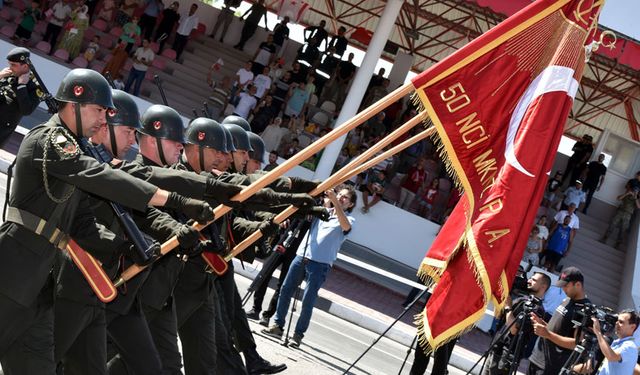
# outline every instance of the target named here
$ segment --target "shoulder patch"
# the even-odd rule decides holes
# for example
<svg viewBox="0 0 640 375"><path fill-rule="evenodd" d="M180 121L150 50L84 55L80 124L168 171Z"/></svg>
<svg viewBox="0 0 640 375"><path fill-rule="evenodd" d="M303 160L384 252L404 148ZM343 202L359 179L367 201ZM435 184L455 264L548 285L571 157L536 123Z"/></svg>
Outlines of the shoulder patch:
<svg viewBox="0 0 640 375"><path fill-rule="evenodd" d="M75 157L81 154L81 151L77 143L73 137L64 129L60 127L57 127L52 129L49 135L48 140L49 146L53 148L57 154L60 159L70 159Z"/></svg>

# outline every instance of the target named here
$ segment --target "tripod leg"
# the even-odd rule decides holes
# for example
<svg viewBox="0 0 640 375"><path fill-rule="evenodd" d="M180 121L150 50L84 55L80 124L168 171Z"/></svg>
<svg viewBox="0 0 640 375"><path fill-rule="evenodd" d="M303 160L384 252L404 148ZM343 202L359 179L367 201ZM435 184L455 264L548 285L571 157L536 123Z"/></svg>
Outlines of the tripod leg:
<svg viewBox="0 0 640 375"><path fill-rule="evenodd" d="M417 341L417 334L413 339L408 349L405 357L401 366L399 370L398 375L401 375L402 371L413 348ZM416 347L416 350L420 349Z"/></svg>

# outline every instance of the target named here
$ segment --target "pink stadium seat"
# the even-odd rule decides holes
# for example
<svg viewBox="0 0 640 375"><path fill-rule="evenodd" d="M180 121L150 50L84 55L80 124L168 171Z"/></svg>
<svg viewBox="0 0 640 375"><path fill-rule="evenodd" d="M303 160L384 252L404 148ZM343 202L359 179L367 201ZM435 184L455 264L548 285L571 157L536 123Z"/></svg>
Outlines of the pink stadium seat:
<svg viewBox="0 0 640 375"><path fill-rule="evenodd" d="M106 22L104 20L100 19L96 19L93 24L92 26L97 29L103 32L106 32L108 26Z"/></svg>
<svg viewBox="0 0 640 375"><path fill-rule="evenodd" d="M91 61L90 68L101 73L104 69L106 65L104 62L97 60Z"/></svg>
<svg viewBox="0 0 640 375"><path fill-rule="evenodd" d="M151 68L149 68L146 73L145 75L145 79L151 81L153 81L156 74L156 72Z"/></svg>
<svg viewBox="0 0 640 375"><path fill-rule="evenodd" d="M14 25L4 25L0 30L0 34L9 38L14 36L16 28L16 26Z"/></svg>
<svg viewBox="0 0 640 375"><path fill-rule="evenodd" d="M87 28L85 31L83 39L90 42L96 34L96 30L92 28Z"/></svg>
<svg viewBox="0 0 640 375"><path fill-rule="evenodd" d="M155 58L152 62L152 66L156 68L161 71L164 71L165 67L166 69L166 64L165 60Z"/></svg>
<svg viewBox="0 0 640 375"><path fill-rule="evenodd" d="M109 30L109 34L114 36L117 38L119 38L121 36L122 32L122 29L123 28L115 26L117 27L114 27Z"/></svg>
<svg viewBox="0 0 640 375"><path fill-rule="evenodd" d="M46 32L47 24L47 22L45 21L41 21L37 23L34 29L34 33L35 32L42 35Z"/></svg>
<svg viewBox="0 0 640 375"><path fill-rule="evenodd" d="M51 46L48 42L44 41L41 41L36 44L35 49L36 49L46 54L48 54L51 50Z"/></svg>
<svg viewBox="0 0 640 375"><path fill-rule="evenodd" d="M150 45L151 50L156 54L158 54L159 50L159 44L155 42L151 42Z"/></svg>
<svg viewBox="0 0 640 375"><path fill-rule="evenodd" d="M54 55L53 56L58 59L62 60L66 62L69 58L69 52L63 49L57 49L54 53Z"/></svg>
<svg viewBox="0 0 640 375"><path fill-rule="evenodd" d="M113 48L116 38L113 36L109 34L105 34L103 35L102 35L100 40L99 43L100 46L105 49L110 50Z"/></svg>
<svg viewBox="0 0 640 375"><path fill-rule="evenodd" d="M165 57L171 60L175 60L177 55L176 56L176 51L172 49L166 49L162 51L161 56Z"/></svg>
<svg viewBox="0 0 640 375"><path fill-rule="evenodd" d="M2 18L2 19L10 22L13 17L13 16L11 12L8 7L3 7L0 11L0 18Z"/></svg>
<svg viewBox="0 0 640 375"><path fill-rule="evenodd" d="M74 60L73 58L72 64L80 68L87 68L88 64L87 60L82 56L77 56Z"/></svg>

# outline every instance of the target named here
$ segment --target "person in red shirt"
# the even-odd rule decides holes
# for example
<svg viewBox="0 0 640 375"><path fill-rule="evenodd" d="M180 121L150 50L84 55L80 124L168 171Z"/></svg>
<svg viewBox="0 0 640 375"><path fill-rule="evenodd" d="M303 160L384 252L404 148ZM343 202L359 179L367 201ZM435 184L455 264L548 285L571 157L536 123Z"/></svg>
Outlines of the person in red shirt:
<svg viewBox="0 0 640 375"><path fill-rule="evenodd" d="M418 215L427 219L431 219L431 214L433 207L433 205L438 195L439 179L435 178L432 182L430 187L426 189L420 197L418 208Z"/></svg>
<svg viewBox="0 0 640 375"><path fill-rule="evenodd" d="M416 193L425 180L427 173L424 168L425 163L425 159L422 157L417 160L415 165L410 168L401 186L400 196L398 201L397 206L405 210L409 208L414 198Z"/></svg>

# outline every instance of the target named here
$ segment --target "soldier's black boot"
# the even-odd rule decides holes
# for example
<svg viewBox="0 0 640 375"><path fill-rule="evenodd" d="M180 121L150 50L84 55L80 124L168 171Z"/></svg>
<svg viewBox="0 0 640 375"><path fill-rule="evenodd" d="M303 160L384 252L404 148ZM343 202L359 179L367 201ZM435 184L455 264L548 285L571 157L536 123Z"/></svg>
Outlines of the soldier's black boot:
<svg viewBox="0 0 640 375"><path fill-rule="evenodd" d="M249 375L272 374L276 374L281 372L287 369L286 364L273 364L263 358L259 355L254 347L245 350L243 353L245 357L247 371Z"/></svg>

